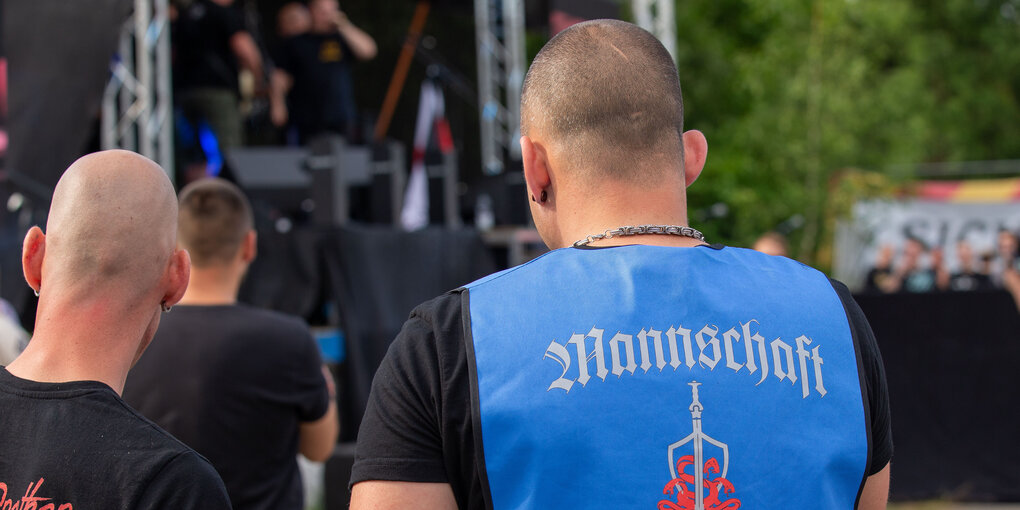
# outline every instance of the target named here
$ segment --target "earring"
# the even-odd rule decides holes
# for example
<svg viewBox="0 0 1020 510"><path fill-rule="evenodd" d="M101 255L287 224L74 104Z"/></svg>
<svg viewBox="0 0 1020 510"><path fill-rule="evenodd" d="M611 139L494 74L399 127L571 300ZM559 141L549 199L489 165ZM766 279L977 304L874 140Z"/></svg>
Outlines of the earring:
<svg viewBox="0 0 1020 510"><path fill-rule="evenodd" d="M544 190L543 190L540 197L540 201L541 203L545 203L547 201L548 197L547 192Z"/></svg>
<svg viewBox="0 0 1020 510"><path fill-rule="evenodd" d="M162 312L167 313L171 312L172 306L167 306L165 301L164 301L160 303L160 305Z"/></svg>
<svg viewBox="0 0 1020 510"><path fill-rule="evenodd" d="M33 288L34 295L37 297L41 296L40 295L40 291L37 289L35 289Z"/></svg>

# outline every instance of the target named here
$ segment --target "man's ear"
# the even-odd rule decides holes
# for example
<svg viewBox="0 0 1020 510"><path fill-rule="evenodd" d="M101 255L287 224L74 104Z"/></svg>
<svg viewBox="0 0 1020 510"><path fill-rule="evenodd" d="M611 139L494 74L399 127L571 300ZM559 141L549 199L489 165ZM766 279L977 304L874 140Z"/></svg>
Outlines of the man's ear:
<svg viewBox="0 0 1020 510"><path fill-rule="evenodd" d="M189 253L183 249L176 249L169 260L164 278L166 282L166 292L161 302L167 306L173 306L183 297L187 288L190 278L190 271L191 265Z"/></svg>
<svg viewBox="0 0 1020 510"><path fill-rule="evenodd" d="M32 226L28 232L23 244L23 253L22 257L23 271L26 281L37 293L41 288L41 275L43 260L45 253L45 235L38 226Z"/></svg>
<svg viewBox="0 0 1020 510"><path fill-rule="evenodd" d="M250 230L245 236L242 241L241 248L241 255L243 262L250 264L255 258L257 254L257 234L255 230Z"/></svg>
<svg viewBox="0 0 1020 510"><path fill-rule="evenodd" d="M707 156L707 141L703 133L697 130L690 130L683 133L682 138L684 149L684 163L685 185L687 188L697 179L704 167Z"/></svg>
<svg viewBox="0 0 1020 510"><path fill-rule="evenodd" d="M548 159L545 148L541 144L533 142L528 136L522 136L520 140L523 169L528 192L531 198L538 200L551 184L551 177L549 171Z"/></svg>

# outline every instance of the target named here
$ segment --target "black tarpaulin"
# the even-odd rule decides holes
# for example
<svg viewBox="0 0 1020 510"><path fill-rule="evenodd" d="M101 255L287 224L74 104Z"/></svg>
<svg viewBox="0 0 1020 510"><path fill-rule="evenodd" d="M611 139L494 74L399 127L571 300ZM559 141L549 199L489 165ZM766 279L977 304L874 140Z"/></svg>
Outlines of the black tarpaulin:
<svg viewBox="0 0 1020 510"><path fill-rule="evenodd" d="M940 498L965 501L1020 501L1020 370L1020 315L1012 298L1004 291L856 296L874 331L883 356L889 385L895 453L892 460L891 497L896 501Z"/></svg>

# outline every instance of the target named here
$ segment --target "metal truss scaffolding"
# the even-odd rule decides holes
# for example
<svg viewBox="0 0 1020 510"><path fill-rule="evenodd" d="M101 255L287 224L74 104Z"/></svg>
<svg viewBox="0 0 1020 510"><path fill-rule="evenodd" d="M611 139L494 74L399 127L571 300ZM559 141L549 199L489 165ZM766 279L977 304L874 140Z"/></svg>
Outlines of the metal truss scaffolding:
<svg viewBox="0 0 1020 510"><path fill-rule="evenodd" d="M503 172L509 158L520 161L519 135L520 99L525 69L524 0L474 0L475 12L479 102L480 107L482 160L484 174L494 175Z"/></svg>
<svg viewBox="0 0 1020 510"><path fill-rule="evenodd" d="M173 133L169 21L168 12L168 0L134 0L134 15L127 20L122 30L118 50L111 62L111 77L104 92L102 105L101 144L103 149L121 148L135 151L155 161L173 176Z"/></svg>
<svg viewBox="0 0 1020 510"><path fill-rule="evenodd" d="M674 5L674 0L632 0L632 7L637 24L657 37L671 55L675 62L676 58L676 25Z"/></svg>

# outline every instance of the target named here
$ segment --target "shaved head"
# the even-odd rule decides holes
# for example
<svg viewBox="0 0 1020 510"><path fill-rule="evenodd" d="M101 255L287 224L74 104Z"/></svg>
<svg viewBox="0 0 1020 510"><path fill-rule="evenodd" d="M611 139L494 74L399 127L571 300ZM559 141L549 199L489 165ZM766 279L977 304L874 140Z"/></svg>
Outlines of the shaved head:
<svg viewBox="0 0 1020 510"><path fill-rule="evenodd" d="M176 245L177 204L173 187L166 174L156 163L135 153L121 150L110 150L87 155L74 162L65 172L56 186L47 222L46 260L41 285L45 292L52 288L69 293L94 291L109 288L129 300L152 291L162 277Z"/></svg>
<svg viewBox="0 0 1020 510"><path fill-rule="evenodd" d="M540 136L567 153L575 171L598 177L610 177L630 181L652 183L657 181L666 165L634 165L635 160L661 160L682 168L683 105L677 71L670 55L653 35L632 24L614 20L595 20L575 25L561 32L546 44L536 57L526 76L522 93L521 130L524 136Z"/></svg>

